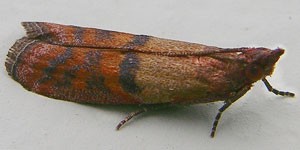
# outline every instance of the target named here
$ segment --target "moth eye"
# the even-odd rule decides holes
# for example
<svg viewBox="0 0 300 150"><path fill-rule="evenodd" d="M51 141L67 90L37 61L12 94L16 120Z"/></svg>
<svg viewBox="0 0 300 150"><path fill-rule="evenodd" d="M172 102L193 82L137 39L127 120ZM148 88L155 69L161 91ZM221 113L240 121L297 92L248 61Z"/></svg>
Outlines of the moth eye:
<svg viewBox="0 0 300 150"><path fill-rule="evenodd" d="M251 65L246 68L246 72L244 73L246 73L246 77L253 81L255 81L260 80L263 76L264 75L262 67L261 67L257 65Z"/></svg>

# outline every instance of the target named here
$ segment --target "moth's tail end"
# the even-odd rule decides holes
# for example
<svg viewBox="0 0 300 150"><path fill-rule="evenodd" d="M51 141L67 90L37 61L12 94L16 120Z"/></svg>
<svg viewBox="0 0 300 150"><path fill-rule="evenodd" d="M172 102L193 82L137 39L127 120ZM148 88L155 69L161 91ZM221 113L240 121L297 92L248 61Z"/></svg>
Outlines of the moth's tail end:
<svg viewBox="0 0 300 150"><path fill-rule="evenodd" d="M26 32L27 37L30 38L36 38L45 34L42 29L42 27L41 27L39 22L21 22L21 24L24 28Z"/></svg>
<svg viewBox="0 0 300 150"><path fill-rule="evenodd" d="M15 42L14 44L9 50L6 58L5 65L7 71L10 76L14 76L13 75L14 66L18 60L18 58L20 55L25 49L30 44L35 42L35 40L29 39L25 37L23 37Z"/></svg>

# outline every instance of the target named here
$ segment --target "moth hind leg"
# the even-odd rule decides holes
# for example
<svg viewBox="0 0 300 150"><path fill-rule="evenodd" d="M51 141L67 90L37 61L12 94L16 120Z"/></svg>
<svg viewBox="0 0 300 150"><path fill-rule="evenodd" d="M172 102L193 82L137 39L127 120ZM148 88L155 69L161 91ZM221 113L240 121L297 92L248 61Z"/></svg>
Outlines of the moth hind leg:
<svg viewBox="0 0 300 150"><path fill-rule="evenodd" d="M296 95L294 93L290 92L280 91L272 87L269 82L268 82L266 78L263 78L262 80L267 88L268 90L269 91L277 95L286 96L293 97Z"/></svg>
<svg viewBox="0 0 300 150"><path fill-rule="evenodd" d="M134 117L144 113L148 111L158 110L161 109L166 108L172 106L172 104L167 103L165 104L156 104L144 105L143 108L144 109L140 109L136 111L132 112L121 121L119 123L116 128L116 130L120 130L120 128Z"/></svg>
<svg viewBox="0 0 300 150"><path fill-rule="evenodd" d="M140 114L145 113L143 112L147 112L148 109L146 108L142 108L144 109L141 109L137 111L131 113L127 116L121 121L119 123L116 128L116 130L120 130L121 127L130 120L134 117L139 115Z"/></svg>

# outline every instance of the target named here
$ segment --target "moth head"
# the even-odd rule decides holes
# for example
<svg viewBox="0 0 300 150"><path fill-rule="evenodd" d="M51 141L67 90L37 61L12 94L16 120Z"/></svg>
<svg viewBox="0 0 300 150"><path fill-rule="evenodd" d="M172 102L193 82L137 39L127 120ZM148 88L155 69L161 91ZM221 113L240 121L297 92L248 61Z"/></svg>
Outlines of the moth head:
<svg viewBox="0 0 300 150"><path fill-rule="evenodd" d="M264 48L250 48L252 49L248 49L246 53L246 57L247 59L249 64L247 65L245 70L245 74L247 78L254 82L272 74L275 64L283 53L284 53L284 49L278 48L274 50L272 50Z"/></svg>

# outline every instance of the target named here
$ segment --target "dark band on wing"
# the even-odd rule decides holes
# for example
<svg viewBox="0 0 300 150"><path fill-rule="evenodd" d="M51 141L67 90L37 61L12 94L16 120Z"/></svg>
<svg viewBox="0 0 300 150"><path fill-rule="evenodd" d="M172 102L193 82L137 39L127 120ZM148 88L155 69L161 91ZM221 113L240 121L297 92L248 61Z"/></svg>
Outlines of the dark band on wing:
<svg viewBox="0 0 300 150"><path fill-rule="evenodd" d="M67 88L72 86L72 81L75 77L76 79L76 76L74 72L69 71L65 71L63 75L63 80L56 83L55 84L56 87L62 87Z"/></svg>
<svg viewBox="0 0 300 150"><path fill-rule="evenodd" d="M96 40L99 41L107 40L110 39L108 40L112 39L111 31L103 30L98 29L97 31L96 29L96 33L95 37L96 35Z"/></svg>
<svg viewBox="0 0 300 150"><path fill-rule="evenodd" d="M143 35L135 35L133 38L133 40L125 45L123 48L126 49L133 49L137 47L142 46L146 44L150 37L151 36Z"/></svg>
<svg viewBox="0 0 300 150"><path fill-rule="evenodd" d="M135 83L135 79L137 71L139 68L139 59L136 53L127 53L120 65L120 75L119 80L120 84L124 91L125 91L131 94L135 94L140 92L141 90L139 86Z"/></svg>
<svg viewBox="0 0 300 150"><path fill-rule="evenodd" d="M86 81L86 85L88 89L100 89L98 90L105 92L103 93L108 93L110 92L109 88L106 87L104 82L105 78L101 73L101 72L93 70L94 66L97 66L97 68L101 68L98 66L101 65L101 52L99 51L88 51L85 58L85 63L83 66L83 68L88 70L88 71L92 72L92 74Z"/></svg>
<svg viewBox="0 0 300 150"><path fill-rule="evenodd" d="M78 27L75 26L74 29L75 27L74 36L75 39L74 40L76 44L81 45L83 41L84 31L85 31L84 28Z"/></svg>
<svg viewBox="0 0 300 150"><path fill-rule="evenodd" d="M72 49L71 47L67 47L64 53L60 55L54 59L49 61L49 66L43 70L45 75L37 81L39 82L37 83L42 83L51 79L52 77L52 75L56 69L60 64L64 64L68 59L72 57Z"/></svg>
<svg viewBox="0 0 300 150"><path fill-rule="evenodd" d="M99 89L101 92L106 93L110 93L110 90L105 86L104 81L105 80L104 76L103 76L100 74L94 74L90 76L86 81L86 87L89 89Z"/></svg>

